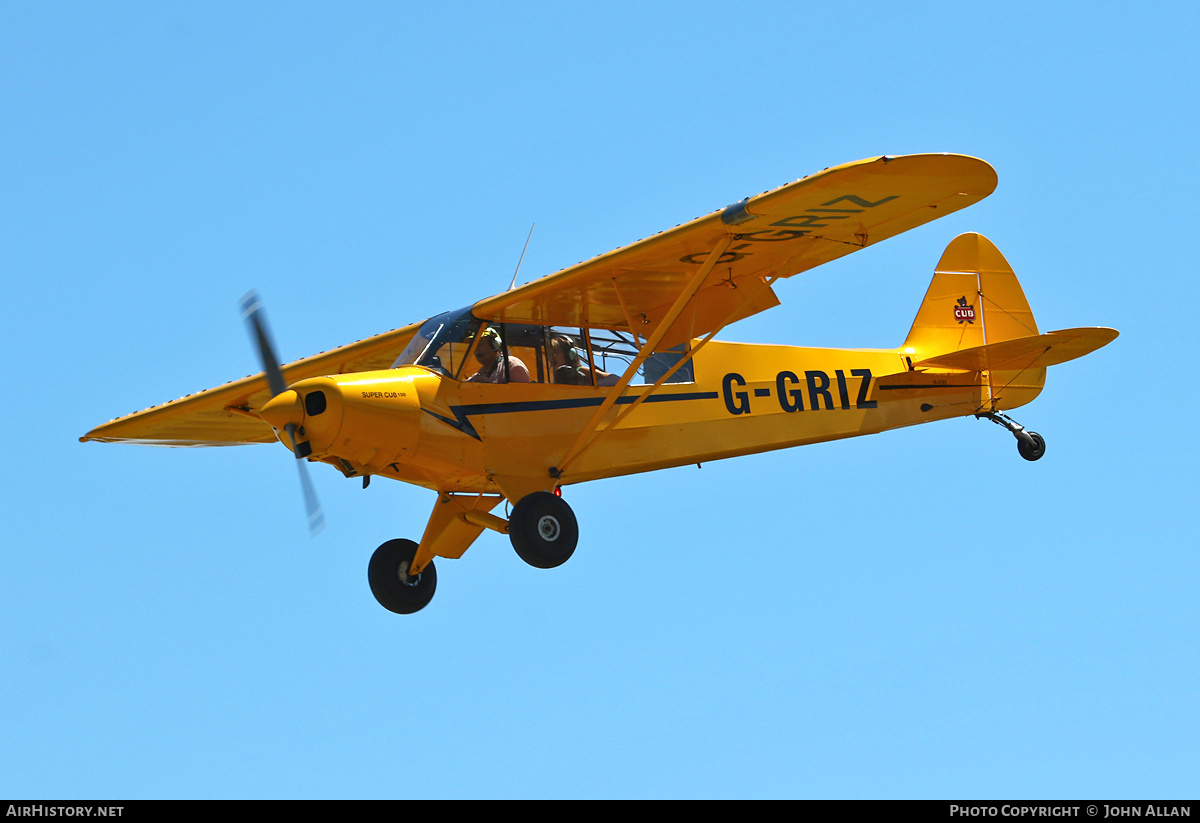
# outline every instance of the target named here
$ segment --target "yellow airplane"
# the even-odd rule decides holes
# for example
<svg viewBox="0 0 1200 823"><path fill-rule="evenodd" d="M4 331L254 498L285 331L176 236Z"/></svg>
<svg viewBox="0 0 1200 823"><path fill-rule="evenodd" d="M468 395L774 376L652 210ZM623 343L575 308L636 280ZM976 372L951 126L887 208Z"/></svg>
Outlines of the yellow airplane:
<svg viewBox="0 0 1200 823"><path fill-rule="evenodd" d="M560 490L570 484L866 434L969 414L993 420L1014 434L1022 458L1038 460L1046 442L1004 414L1035 399L1044 385L1046 367L1085 355L1117 337L1111 328L1079 328L1040 333L1016 275L997 248L980 234L955 237L942 256L907 338L897 349L819 349L713 341L724 326L777 305L774 283L978 202L995 190L996 174L987 163L964 155L880 156L833 167L472 305L280 367L256 295L242 301L265 372L107 422L80 439L174 446L209 446L282 441L297 457L312 527L319 527L320 515L304 460L330 464L348 477L386 477L430 488L438 497L420 542L393 539L378 547L369 563L369 585L382 606L399 614L414 613L430 602L437 584L433 557L459 558L486 528L508 535L518 555L534 567L553 568L571 557L579 537L576 519ZM506 498L513 505L507 520L491 512Z"/></svg>

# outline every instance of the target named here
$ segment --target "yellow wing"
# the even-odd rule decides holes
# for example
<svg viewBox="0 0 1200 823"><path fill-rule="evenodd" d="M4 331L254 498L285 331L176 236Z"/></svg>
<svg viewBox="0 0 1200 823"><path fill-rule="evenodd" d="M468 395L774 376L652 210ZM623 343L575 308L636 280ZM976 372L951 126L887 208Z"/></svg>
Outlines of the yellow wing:
<svg viewBox="0 0 1200 823"><path fill-rule="evenodd" d="M739 308L738 289L760 279L792 276L980 201L996 188L996 173L985 161L961 155L927 154L869 159L834 167L757 196L475 304L474 314L489 321L619 329L650 337L718 243L728 238L730 243L687 306L665 332L658 349L668 348L779 303L770 288L756 290L758 296Z"/></svg>
<svg viewBox="0 0 1200 823"><path fill-rule="evenodd" d="M119 418L95 428L79 439L112 442L119 441L168 446L212 446L275 442L276 438L271 427L252 413L270 399L266 376L260 373ZM308 377L388 368L403 350L420 324L413 324L287 364L282 367L285 382L289 384Z"/></svg>
<svg viewBox="0 0 1200 823"><path fill-rule="evenodd" d="M649 339L720 241L729 244L687 305L666 330L657 348L665 349L779 303L772 290L760 286L766 278L791 276L973 204L995 190L996 174L988 164L972 157L942 154L874 158L834 167L480 302L473 308L478 317L492 321L628 330ZM275 441L272 429L253 413L269 398L266 376L258 374L111 421L92 430L80 440L123 441L172 446L212 446ZM418 328L415 324L285 365L282 372L287 383L314 376L388 368ZM753 299L739 299L737 288L759 284Z"/></svg>

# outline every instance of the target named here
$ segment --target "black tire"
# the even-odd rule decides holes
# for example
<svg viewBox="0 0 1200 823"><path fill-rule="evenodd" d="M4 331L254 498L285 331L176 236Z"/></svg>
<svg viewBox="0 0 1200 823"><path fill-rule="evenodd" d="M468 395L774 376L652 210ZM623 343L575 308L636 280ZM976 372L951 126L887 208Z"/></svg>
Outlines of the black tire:
<svg viewBox="0 0 1200 823"><path fill-rule="evenodd" d="M511 543L519 556L531 566L544 569L553 568L563 564L573 555L578 539L578 526L577 521L569 505L553 493L541 491L526 496L514 506L509 521L509 534Z"/></svg>
<svg viewBox="0 0 1200 823"><path fill-rule="evenodd" d="M1041 435L1035 432L1027 432L1029 440L1021 437L1017 438L1018 451L1023 458L1029 461L1035 461L1041 458L1045 454L1046 446L1044 439Z"/></svg>
<svg viewBox="0 0 1200 823"><path fill-rule="evenodd" d="M371 590L378 602L389 611L399 614L412 614L424 608L431 601L436 589L436 569L431 561L420 574L412 577L402 576L401 564L406 572L415 555L419 545L411 540L397 539L386 542L377 548L369 562L368 575Z"/></svg>

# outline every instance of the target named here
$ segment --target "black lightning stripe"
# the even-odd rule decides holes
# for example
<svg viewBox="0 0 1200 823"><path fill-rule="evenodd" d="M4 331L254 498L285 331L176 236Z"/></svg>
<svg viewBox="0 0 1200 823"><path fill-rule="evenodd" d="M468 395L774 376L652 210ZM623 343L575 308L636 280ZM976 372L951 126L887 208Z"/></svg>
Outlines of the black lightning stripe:
<svg viewBox="0 0 1200 823"><path fill-rule="evenodd" d="M461 431L477 440L481 439L469 420L470 416L484 414L488 415L540 411L593 407L601 405L604 398L565 398L556 400L528 401L459 405L449 407L455 416L454 420L426 409L422 410L448 425ZM643 402L648 403L717 399L720 394L716 392L690 392L648 396ZM638 396L622 396L616 401L616 405L627 405L636 401Z"/></svg>

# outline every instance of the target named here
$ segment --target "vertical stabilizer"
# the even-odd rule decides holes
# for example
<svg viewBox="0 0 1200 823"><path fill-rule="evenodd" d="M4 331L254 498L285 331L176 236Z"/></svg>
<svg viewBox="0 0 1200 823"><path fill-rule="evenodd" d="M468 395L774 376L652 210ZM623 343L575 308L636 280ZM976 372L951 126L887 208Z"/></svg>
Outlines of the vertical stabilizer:
<svg viewBox="0 0 1200 823"><path fill-rule="evenodd" d="M935 274L903 347L904 354L915 361L958 350L1038 334L1038 329L1028 302L1014 272L997 247L981 234L967 233L958 236L948 245L935 270Z"/></svg>
<svg viewBox="0 0 1200 823"><path fill-rule="evenodd" d="M1039 334L1033 314L1015 273L996 246L980 234L968 233L954 238L944 251L901 353L910 367L924 372L945 370L975 374L981 389L980 408L992 411L1015 408L1034 399L1045 384L1045 367L1037 362L1042 350L1034 346L1023 360L999 357L1006 349L997 348L997 344L1020 338L1036 338ZM935 358L968 349L977 354L967 363ZM991 352L997 353L997 363L991 364Z"/></svg>

